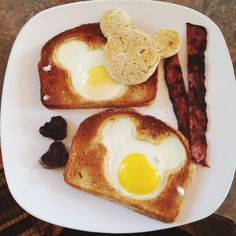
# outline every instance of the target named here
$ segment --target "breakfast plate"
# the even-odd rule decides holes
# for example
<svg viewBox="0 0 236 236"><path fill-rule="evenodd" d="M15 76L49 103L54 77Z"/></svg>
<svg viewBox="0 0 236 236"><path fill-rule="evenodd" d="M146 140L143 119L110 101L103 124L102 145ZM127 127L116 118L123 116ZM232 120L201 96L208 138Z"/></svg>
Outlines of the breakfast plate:
<svg viewBox="0 0 236 236"><path fill-rule="evenodd" d="M206 217L214 212L224 200L230 188L234 176L236 151L235 147L236 119L236 111L234 107L236 100L236 85L230 56L223 36L219 29L210 19L198 12L182 6L167 3L143 0L110 1L101 0L78 3L73 3L52 8L39 13L27 22L18 35L11 52L6 71L2 98L1 127L2 150L3 160L7 182L12 195L21 207L34 216L48 222L70 228L94 232L121 233L141 232L164 229L190 223ZM74 110L48 110L40 103L40 86L37 65L39 61L41 49L45 42L57 34L63 31L85 23L98 22L103 13L108 10L117 7L126 9L131 16L133 25L148 32L153 33L162 28L173 28L179 32L183 40L179 54L186 85L187 65L185 26L186 22L204 26L208 32L208 38L207 49L205 53L206 61L207 112L209 121L207 135L209 168L199 167L188 188L185 199L178 216L174 223L165 223L155 220L134 212L122 206L78 190L71 187L63 181L63 170L50 170L42 168L38 161L42 155L49 147L51 140L43 138L39 133L39 128L54 115L62 115L68 122L68 135L65 141L66 147L70 148L71 140L82 120L102 109ZM177 128L177 124L164 80L162 64L160 64L157 96L153 105L135 109L144 114L149 114L159 118Z"/></svg>

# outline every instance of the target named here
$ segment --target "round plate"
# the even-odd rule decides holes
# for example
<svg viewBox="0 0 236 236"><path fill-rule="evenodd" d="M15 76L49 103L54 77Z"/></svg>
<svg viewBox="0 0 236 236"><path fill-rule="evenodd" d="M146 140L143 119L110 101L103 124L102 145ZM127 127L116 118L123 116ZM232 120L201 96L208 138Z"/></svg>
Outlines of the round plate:
<svg viewBox="0 0 236 236"><path fill-rule="evenodd" d="M16 201L29 213L45 221L70 228L89 231L116 233L130 233L164 229L189 223L205 218L218 208L226 196L231 185L235 168L236 147L235 149L236 119L236 85L232 66L228 50L222 34L218 28L210 19L198 12L185 7L167 3L150 1L114 1L92 1L63 5L46 10L33 17L21 30L14 44L9 60L5 77L2 101L2 121L1 125L2 135L2 147L3 159L7 181L11 192ZM82 110L48 110L40 102L40 86L37 65L39 61L41 48L50 38L63 31L84 23L97 22L105 11L118 7L126 9L131 16L133 25L153 34L164 27L172 28L180 32L183 39L180 55L180 59L185 79L187 64L185 26L186 22L203 25L208 30L208 41L206 53L206 81L207 93L206 97L208 118L209 118L207 135L209 168L200 167L193 179L187 191L185 200L179 215L174 223L163 223L132 211L120 205L75 189L65 183L63 179L63 170L49 170L42 168L38 161L41 156L48 148L51 140L43 138L38 132L39 128L54 115L62 115L68 122L68 136L65 141L69 149L72 138L81 121L100 110L96 109ZM163 77L162 63L160 65L158 87L158 93L155 101L152 105L136 109L140 112L153 115L176 127L176 121Z"/></svg>

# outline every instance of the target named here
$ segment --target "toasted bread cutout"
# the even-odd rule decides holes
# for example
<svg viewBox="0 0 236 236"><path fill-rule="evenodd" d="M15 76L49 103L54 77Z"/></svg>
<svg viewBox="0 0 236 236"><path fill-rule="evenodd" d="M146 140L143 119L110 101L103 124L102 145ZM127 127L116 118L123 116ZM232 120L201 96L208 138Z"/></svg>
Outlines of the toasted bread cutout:
<svg viewBox="0 0 236 236"><path fill-rule="evenodd" d="M105 66L107 70L111 75L114 80L129 85L136 85L144 82L153 74L156 69L160 59L174 55L179 49L181 44L181 40L178 32L170 29L164 29L152 35L148 34L141 30L133 28L130 23L131 23L129 15L125 10L117 8L104 13L100 21L101 30L107 39L107 42L104 50L106 62Z"/></svg>

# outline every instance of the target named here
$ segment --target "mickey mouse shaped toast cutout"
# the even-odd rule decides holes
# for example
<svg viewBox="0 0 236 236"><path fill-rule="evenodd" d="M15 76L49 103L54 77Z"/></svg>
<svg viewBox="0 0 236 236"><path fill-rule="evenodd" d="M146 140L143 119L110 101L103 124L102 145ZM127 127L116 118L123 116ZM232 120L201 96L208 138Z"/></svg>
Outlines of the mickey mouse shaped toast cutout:
<svg viewBox="0 0 236 236"><path fill-rule="evenodd" d="M172 56L179 50L181 42L178 32L170 29L164 29L152 35L149 34L143 31L132 27L130 18L128 14L125 10L117 8L106 12L102 17L100 21L100 27L104 35L108 39L104 49L105 61L105 67L114 80L125 84L132 85L139 84L146 81L155 71L160 60L160 59Z"/></svg>

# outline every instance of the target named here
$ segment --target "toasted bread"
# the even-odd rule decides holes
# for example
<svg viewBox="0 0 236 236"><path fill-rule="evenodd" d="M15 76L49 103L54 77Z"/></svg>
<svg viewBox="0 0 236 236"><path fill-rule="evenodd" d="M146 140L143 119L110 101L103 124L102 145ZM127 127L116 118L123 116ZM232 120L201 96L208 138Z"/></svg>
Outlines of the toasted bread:
<svg viewBox="0 0 236 236"><path fill-rule="evenodd" d="M101 30L107 38L107 42L104 50L106 61L105 65L107 70L112 76L114 80L129 85L136 85L144 82L152 75L161 59L174 55L180 49L181 39L177 31L169 29L164 29L152 35L138 29L132 27L130 18L127 12L123 9L117 8L108 11L104 13L100 21Z"/></svg>
<svg viewBox="0 0 236 236"><path fill-rule="evenodd" d="M113 107L143 106L148 104L155 98L157 90L157 71L154 72L146 82L135 86L126 86L124 93L117 97L110 99L97 101L88 99L82 96L75 91L72 85L70 73L64 68L62 68L56 60L55 54L60 45L61 45L69 40L79 40L86 43L91 49L101 48L105 45L106 39L103 35L100 29L99 23L95 23L91 24L87 24L62 32L48 41L43 47L41 53L41 58L38 66L41 88L41 103L48 108L90 108Z"/></svg>
<svg viewBox="0 0 236 236"><path fill-rule="evenodd" d="M174 55L179 51L181 44L181 39L178 32L174 30L170 29L163 29L161 30L155 34L153 36L158 45L162 45L162 47L160 47L158 53L161 58L167 58Z"/></svg>
<svg viewBox="0 0 236 236"><path fill-rule="evenodd" d="M193 170L190 160L188 141L179 131L175 130L163 122L151 116L140 114L131 109L119 108L121 109L110 109L94 115L88 118L82 122L73 139L72 146L64 173L64 179L71 186L125 205L127 207L151 217L166 222L170 222L174 221L178 214L179 210L184 198L184 193L191 178ZM101 139L102 131L108 122L122 118L128 118L134 123L136 131L136 139L145 140L149 142L157 142L166 135L176 135L184 146L186 154L186 158L179 168L171 173L167 178L164 190L162 190L158 196L150 199L136 199L126 195L116 189L111 182L107 173L107 167L108 151L105 144L102 143Z"/></svg>

